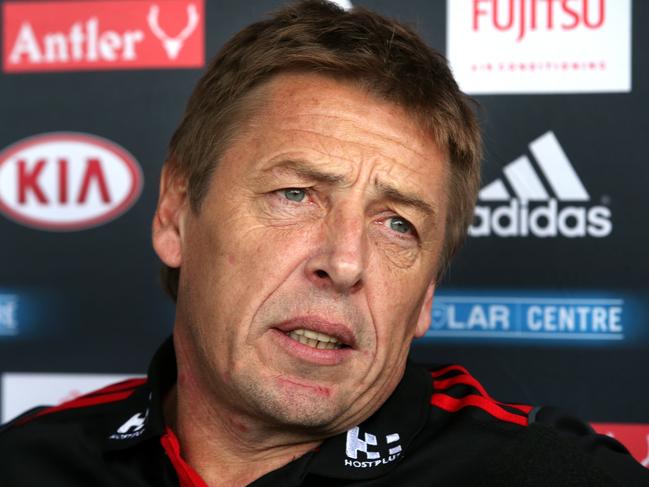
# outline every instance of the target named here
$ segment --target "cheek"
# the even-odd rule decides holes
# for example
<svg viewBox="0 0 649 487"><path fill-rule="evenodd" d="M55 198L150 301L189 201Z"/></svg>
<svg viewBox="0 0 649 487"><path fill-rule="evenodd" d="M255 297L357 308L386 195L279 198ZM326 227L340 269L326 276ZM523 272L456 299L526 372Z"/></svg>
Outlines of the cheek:
<svg viewBox="0 0 649 487"><path fill-rule="evenodd" d="M246 232L234 232L228 235L215 235L211 237L204 251L213 253L205 261L211 264L212 282L217 293L228 296L228 307L237 307L242 310L257 306L292 276L306 259L309 247L309 238L304 228L275 228L248 221L238 220L236 228L246 228Z"/></svg>
<svg viewBox="0 0 649 487"><path fill-rule="evenodd" d="M382 347L385 354L389 355L409 346L411 338L414 332L423 300L424 283L420 276L415 276L410 273L395 272L393 268L384 266L381 272L382 279L374 279L373 287L368 281L368 301L372 309L372 315L375 320L378 352L380 356ZM379 272L375 271L372 276L377 277Z"/></svg>
<svg viewBox="0 0 649 487"><path fill-rule="evenodd" d="M374 223L368 227L368 234L374 251L384 267L390 272L398 273L407 271L417 264L417 262L421 256L421 251L416 242L405 239L402 242L398 237L386 235L387 231L382 224Z"/></svg>

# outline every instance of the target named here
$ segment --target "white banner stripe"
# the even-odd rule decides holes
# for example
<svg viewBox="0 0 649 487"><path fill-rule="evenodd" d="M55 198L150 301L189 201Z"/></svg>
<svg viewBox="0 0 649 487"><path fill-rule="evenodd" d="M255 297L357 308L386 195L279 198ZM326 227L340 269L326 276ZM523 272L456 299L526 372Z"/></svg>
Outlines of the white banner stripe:
<svg viewBox="0 0 649 487"><path fill-rule="evenodd" d="M487 201L504 201L509 200L510 196L502 180L498 179L499 180L494 181L486 186L480 191L478 196L480 200Z"/></svg>
<svg viewBox="0 0 649 487"><path fill-rule="evenodd" d="M544 201L550 199L542 183L533 168L529 160L526 156L522 156L504 167L504 172L508 180L512 186L519 199L523 201Z"/></svg>
<svg viewBox="0 0 649 487"><path fill-rule="evenodd" d="M530 149L537 161L543 173L549 182L552 189L560 200L583 201L587 201L590 199L586 190L562 148L553 132L550 131L538 138L530 144Z"/></svg>

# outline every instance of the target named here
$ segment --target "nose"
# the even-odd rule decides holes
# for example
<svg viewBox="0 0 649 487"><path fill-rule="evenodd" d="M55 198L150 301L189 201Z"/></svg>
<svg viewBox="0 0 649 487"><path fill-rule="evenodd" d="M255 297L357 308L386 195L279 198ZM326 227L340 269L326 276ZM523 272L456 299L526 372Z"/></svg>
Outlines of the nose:
<svg viewBox="0 0 649 487"><path fill-rule="evenodd" d="M362 212L348 207L329 212L323 223L320 243L314 253L309 259L306 265L307 278L319 288L329 288L344 294L350 294L358 291L363 285L367 254L367 248L365 224Z"/></svg>

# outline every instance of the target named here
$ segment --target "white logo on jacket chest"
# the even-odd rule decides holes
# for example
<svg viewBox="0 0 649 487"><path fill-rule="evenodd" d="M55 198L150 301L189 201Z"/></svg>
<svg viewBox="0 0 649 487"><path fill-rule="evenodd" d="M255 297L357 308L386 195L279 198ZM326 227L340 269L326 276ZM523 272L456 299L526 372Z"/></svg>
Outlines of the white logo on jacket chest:
<svg viewBox="0 0 649 487"><path fill-rule="evenodd" d="M132 416L123 424L117 429L117 432L111 435L110 439L122 440L136 438L142 435L145 430L145 426L148 414L148 410L143 413L138 413Z"/></svg>
<svg viewBox="0 0 649 487"><path fill-rule="evenodd" d="M385 443L387 446L387 456L380 451L378 439L375 435L366 432L361 440L360 435L360 431L358 427L354 427L347 432L346 443L346 453L345 466L360 468L374 467L382 464L386 464L394 461L401 455L402 449L399 443L401 437L396 433L385 435ZM364 455L360 456L361 452Z"/></svg>

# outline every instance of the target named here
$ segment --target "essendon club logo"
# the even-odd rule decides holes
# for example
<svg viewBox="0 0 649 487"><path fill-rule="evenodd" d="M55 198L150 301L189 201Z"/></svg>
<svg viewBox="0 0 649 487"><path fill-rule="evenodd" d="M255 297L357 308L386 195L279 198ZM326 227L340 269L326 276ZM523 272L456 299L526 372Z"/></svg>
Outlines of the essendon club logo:
<svg viewBox="0 0 649 487"><path fill-rule="evenodd" d="M115 143L93 135L78 133L48 133L27 138L17 142L0 153L0 211L16 222L32 227L49 230L77 230L100 225L121 215L138 199L142 186L142 176L140 167L132 155Z"/></svg>
<svg viewBox="0 0 649 487"><path fill-rule="evenodd" d="M10 2L3 4L3 70L8 73L46 71L160 68L182 68L201 67L204 63L204 0L126 0L109 1Z"/></svg>

